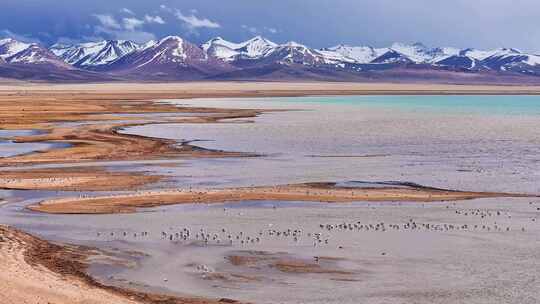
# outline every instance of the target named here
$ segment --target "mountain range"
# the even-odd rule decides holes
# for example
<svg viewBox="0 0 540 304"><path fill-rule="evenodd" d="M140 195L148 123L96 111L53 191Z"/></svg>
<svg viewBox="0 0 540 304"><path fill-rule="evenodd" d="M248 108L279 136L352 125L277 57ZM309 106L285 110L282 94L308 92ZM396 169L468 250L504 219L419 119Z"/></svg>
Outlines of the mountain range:
<svg viewBox="0 0 540 304"><path fill-rule="evenodd" d="M503 48L491 50L463 49L448 47L428 47L420 43L409 44L397 43L385 48L341 45L320 49L316 49L294 42L278 44L259 36L240 43L231 42L219 37L212 39L200 46L177 36L170 36L162 39L141 44L124 40L111 40L68 45L56 44L48 48L35 43L26 43L10 38L0 40L0 77L39 81L111 81L134 80L140 81L209 80L292 80L375 81L427 81L461 83L540 83L540 55L527 53L511 48Z"/></svg>

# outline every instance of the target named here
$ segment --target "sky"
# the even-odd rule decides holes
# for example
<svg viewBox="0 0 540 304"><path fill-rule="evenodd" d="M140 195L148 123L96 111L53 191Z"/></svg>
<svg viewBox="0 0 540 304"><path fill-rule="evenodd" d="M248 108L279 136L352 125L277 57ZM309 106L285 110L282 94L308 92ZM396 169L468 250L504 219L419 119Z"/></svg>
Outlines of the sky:
<svg viewBox="0 0 540 304"><path fill-rule="evenodd" d="M502 47L511 47L530 52L540 53L540 0L535 0L1 0L0 19L0 36L7 36L48 45L55 43L73 43L106 39L127 39L141 42L170 35L177 35L196 43L202 43L218 35L231 41L242 41L259 34L278 43L294 41L318 48L334 46L341 43L352 45L388 46L394 42L414 43L421 42L429 46L452 46L462 48L472 47L483 49Z"/></svg>

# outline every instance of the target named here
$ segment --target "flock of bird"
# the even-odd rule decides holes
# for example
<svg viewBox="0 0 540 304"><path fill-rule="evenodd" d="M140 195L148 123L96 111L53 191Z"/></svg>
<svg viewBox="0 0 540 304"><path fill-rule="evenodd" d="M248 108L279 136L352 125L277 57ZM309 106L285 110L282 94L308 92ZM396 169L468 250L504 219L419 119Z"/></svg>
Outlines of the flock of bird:
<svg viewBox="0 0 540 304"><path fill-rule="evenodd" d="M332 237L340 233L353 232L359 233L395 231L440 232L453 232L457 231L470 232L495 232L526 231L526 226L512 227L509 223L512 218L511 214L501 210L479 209L453 209L453 213L460 216L479 217L482 222L472 223L462 223L458 224L421 222L411 218L401 223L386 223L382 221L372 223L360 221L345 221L337 223L321 223L310 231L296 227L281 229L264 229L253 232L228 230L225 226L219 229L193 228L186 227L178 228L171 227L167 230L161 231L158 239L176 243L194 244L203 246L214 245L245 246L261 244L270 240L285 241L291 244L319 246L333 244L343 250L343 244L337 244L339 239L343 242L346 238L335 238L336 242L332 242ZM107 232L97 232L98 239L107 241L124 240L129 238L142 240L151 239L149 231L136 232L120 231L116 230ZM536 218L531 218L534 223ZM488 221L489 218L495 219Z"/></svg>

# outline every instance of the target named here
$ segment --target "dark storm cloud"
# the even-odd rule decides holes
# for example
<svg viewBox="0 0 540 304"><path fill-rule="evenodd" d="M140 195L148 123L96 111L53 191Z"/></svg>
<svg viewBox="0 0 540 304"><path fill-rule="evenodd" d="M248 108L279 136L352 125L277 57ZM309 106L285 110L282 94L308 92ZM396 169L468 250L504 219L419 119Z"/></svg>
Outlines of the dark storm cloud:
<svg viewBox="0 0 540 304"><path fill-rule="evenodd" d="M92 1L70 0L3 0L0 12L0 36L9 33L31 40L53 43L59 40L72 41L106 38L118 38L143 40L170 35L180 35L196 42L201 42L218 35L233 40L242 40L258 34L280 42L293 40L317 47L324 47L340 43L381 46L397 41L410 42L421 41L428 45L488 48L507 46L540 52L540 1L536 0L374 0L184 0L143 1L139 0L96 0Z"/></svg>

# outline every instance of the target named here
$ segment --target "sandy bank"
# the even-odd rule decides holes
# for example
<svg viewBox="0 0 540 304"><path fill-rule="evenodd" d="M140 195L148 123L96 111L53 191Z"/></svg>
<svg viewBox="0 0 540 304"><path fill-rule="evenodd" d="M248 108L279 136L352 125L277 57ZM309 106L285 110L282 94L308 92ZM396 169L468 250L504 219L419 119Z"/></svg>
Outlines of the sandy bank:
<svg viewBox="0 0 540 304"><path fill-rule="evenodd" d="M152 175L136 174L129 172L112 172L96 167L82 167L80 168L62 168L40 169L33 169L5 171L0 172L0 188L4 189L19 190L61 190L84 191L108 191L134 189L146 184L158 182L163 177Z"/></svg>
<svg viewBox="0 0 540 304"><path fill-rule="evenodd" d="M81 303L88 304L101 304L146 303L197 304L234 302L228 299L216 300L211 300L196 298L180 298L169 296L150 294L113 287L103 285L85 274L86 260L92 253L89 249L70 246L62 246L49 243L45 241L9 227L0 225L0 288L0 302L8 304L15 303L44 303L67 304Z"/></svg>
<svg viewBox="0 0 540 304"><path fill-rule="evenodd" d="M419 186L398 187L396 186L351 188L337 187L331 183L318 183L314 184L306 184L264 187L217 189L181 189L157 191L137 192L133 194L95 197L66 198L49 200L28 207L30 210L58 214L93 214L126 213L136 212L136 208L145 208L176 204L200 204L247 201L305 201L335 203L362 201L399 201L422 202L451 201L496 197L520 197L528 195L501 193L457 191L423 187Z"/></svg>

